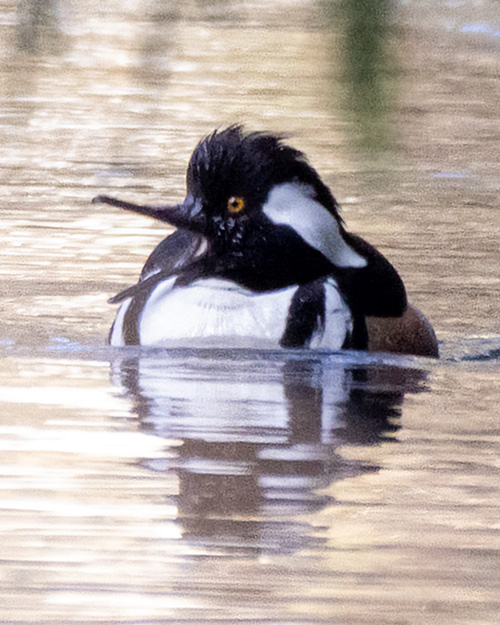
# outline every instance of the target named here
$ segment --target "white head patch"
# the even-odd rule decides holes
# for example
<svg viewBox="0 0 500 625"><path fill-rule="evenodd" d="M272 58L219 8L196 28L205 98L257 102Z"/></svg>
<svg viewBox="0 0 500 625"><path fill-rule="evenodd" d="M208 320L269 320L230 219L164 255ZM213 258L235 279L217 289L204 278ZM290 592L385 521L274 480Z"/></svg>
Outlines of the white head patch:
<svg viewBox="0 0 500 625"><path fill-rule="evenodd" d="M278 225L287 225L297 232L305 242L322 253L329 260L338 267L354 267L359 268L367 266L367 260L359 254L345 242L341 235L338 222L322 204L313 199L313 191L310 186L298 183L285 183L273 187L262 210L272 222Z"/></svg>

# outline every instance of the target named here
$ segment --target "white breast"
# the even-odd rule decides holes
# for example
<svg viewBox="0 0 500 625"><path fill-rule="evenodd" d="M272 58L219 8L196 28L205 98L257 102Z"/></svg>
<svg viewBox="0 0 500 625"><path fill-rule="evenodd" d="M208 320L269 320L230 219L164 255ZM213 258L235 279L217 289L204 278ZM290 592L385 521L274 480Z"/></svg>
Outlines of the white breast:
<svg viewBox="0 0 500 625"><path fill-rule="evenodd" d="M187 286L173 288L175 276L156 285L147 301L139 320L139 335L141 346L164 346L215 347L277 348L285 329L291 299L299 287L295 286L271 292L259 293L245 289L232 282L218 279L199 279ZM311 339L311 347L337 349L342 347L347 332L351 331L351 319L350 312L339 293L335 281L329 280L326 284L326 326ZM118 312L110 340L112 345L123 345L123 325L129 300L124 302Z"/></svg>

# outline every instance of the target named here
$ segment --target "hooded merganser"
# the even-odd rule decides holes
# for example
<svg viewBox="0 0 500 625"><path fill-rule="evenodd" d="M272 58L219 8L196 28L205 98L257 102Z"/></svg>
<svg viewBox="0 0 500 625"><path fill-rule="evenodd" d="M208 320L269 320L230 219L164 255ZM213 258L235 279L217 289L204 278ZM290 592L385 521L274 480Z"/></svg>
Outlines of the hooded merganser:
<svg viewBox="0 0 500 625"><path fill-rule="evenodd" d="M406 317L415 310L407 304L405 288L398 273L384 256L360 237L347 232L335 198L302 153L284 143L282 137L262 132L245 133L240 125L217 131L200 141L192 154L187 171L187 194L183 203L173 206L140 206L105 196L97 196L93 203L104 203L154 217L178 229L158 245L146 262L138 283L112 298L111 302L121 304L109 336L111 345L164 345L261 346L369 349L438 355L432 329L424 317L419 331L414 324L403 332ZM367 318L384 318L388 329L382 330L375 324ZM416 346L405 346L405 335L409 332ZM414 331L423 335L415 343Z"/></svg>

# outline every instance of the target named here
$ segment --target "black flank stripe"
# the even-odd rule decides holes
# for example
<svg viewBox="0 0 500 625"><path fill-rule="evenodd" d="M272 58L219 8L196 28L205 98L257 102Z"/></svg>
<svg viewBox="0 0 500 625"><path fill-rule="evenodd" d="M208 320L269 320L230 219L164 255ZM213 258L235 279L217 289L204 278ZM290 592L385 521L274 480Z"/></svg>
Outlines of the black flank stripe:
<svg viewBox="0 0 500 625"><path fill-rule="evenodd" d="M359 314L353 314L353 329L352 334L348 334L342 348L343 349L366 350L368 347L368 333L364 316Z"/></svg>
<svg viewBox="0 0 500 625"><path fill-rule="evenodd" d="M280 341L280 345L285 348L298 348L307 346L313 335L316 330L325 323L325 296L324 279L319 279L304 285L299 286L292 299L288 313L286 325L283 335Z"/></svg>
<svg viewBox="0 0 500 625"><path fill-rule="evenodd" d="M149 296L151 291L142 290L132 300L126 311L123 322L123 336L125 345L140 345L139 328L139 319L145 304Z"/></svg>
<svg viewBox="0 0 500 625"><path fill-rule="evenodd" d="M158 273L131 287L113 298L116 301L123 301L122 295L130 293L132 300L128 307L124 317L122 332L125 345L140 345L139 328L139 319L146 302L154 288L163 280L171 276L171 272L158 272Z"/></svg>

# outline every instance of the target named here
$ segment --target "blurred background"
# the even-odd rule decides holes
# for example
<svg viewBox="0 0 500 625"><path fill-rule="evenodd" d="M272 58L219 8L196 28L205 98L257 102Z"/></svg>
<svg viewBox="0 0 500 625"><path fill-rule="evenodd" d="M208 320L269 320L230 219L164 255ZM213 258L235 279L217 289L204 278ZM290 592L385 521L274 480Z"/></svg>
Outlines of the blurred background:
<svg viewBox="0 0 500 625"><path fill-rule="evenodd" d="M412 300L429 315L441 340L497 334L499 212L496 205L498 184L500 10L496 0L443 1L376 0L164 2L159 0L105 2L59 0L5 1L0 8L0 82L2 96L0 126L0 183L3 196L1 265L3 294L6 299L0 324L2 338L43 343L57 335L100 344L114 315L105 299L136 279L146 255L165 234L164 226L89 203L96 193L109 193L140 202L173 202L183 198L186 163L197 141L216 127L238 122L253 130L270 130L288 134L293 145L306 153L343 206L347 226L384 251L404 276Z"/></svg>

